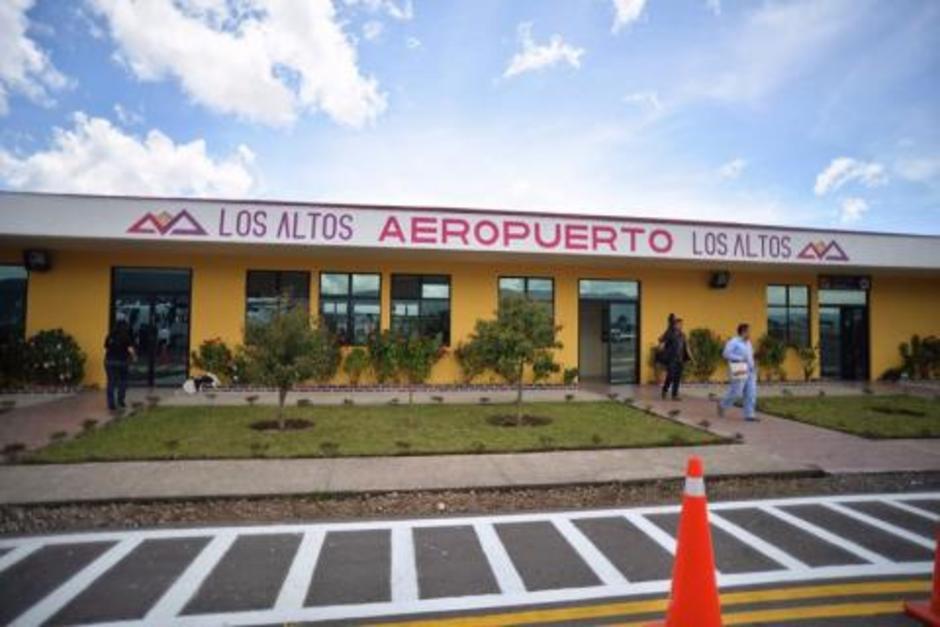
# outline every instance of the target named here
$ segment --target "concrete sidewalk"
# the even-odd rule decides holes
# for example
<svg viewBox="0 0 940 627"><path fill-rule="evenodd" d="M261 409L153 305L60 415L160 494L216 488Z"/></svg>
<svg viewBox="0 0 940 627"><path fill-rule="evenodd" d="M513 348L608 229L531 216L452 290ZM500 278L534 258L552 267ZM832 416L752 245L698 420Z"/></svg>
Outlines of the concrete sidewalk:
<svg viewBox="0 0 940 627"><path fill-rule="evenodd" d="M16 465L0 467L0 504L13 504L132 499L193 498L216 496L262 496L298 494L538 486L681 478L689 454L702 456L709 476L789 473L813 470L807 465L791 462L746 444L687 447L507 454L280 460L228 460L100 463L45 465Z"/></svg>

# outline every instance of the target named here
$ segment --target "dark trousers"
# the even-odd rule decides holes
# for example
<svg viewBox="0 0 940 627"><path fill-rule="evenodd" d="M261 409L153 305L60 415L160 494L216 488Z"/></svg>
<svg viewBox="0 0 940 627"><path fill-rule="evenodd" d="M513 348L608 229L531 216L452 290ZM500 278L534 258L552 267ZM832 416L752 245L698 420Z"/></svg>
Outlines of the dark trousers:
<svg viewBox="0 0 940 627"><path fill-rule="evenodd" d="M127 362L112 361L108 361L105 365L107 381L106 391L108 408L112 410L125 406L125 397L126 393L129 367Z"/></svg>
<svg viewBox="0 0 940 627"><path fill-rule="evenodd" d="M671 387L671 394L674 398L678 396L680 385L683 373L683 363L680 361L674 361L667 364L666 371L666 375L662 390L664 396Z"/></svg>

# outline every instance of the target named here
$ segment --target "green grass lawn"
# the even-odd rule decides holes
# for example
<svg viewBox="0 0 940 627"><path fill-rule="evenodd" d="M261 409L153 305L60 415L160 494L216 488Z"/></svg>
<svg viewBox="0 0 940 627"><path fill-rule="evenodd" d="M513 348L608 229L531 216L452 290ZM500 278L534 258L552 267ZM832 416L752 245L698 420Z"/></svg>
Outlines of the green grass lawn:
<svg viewBox="0 0 940 627"><path fill-rule="evenodd" d="M847 432L872 439L940 437L940 401L920 397L899 395L887 396L864 395L859 396L795 397L781 397L765 398L760 401L761 411L826 428Z"/></svg>
<svg viewBox="0 0 940 627"><path fill-rule="evenodd" d="M520 427L497 427L486 422L490 416L511 413L514 407L502 405L328 406L288 407L288 417L313 420L313 428L282 432L253 430L250 423L273 418L276 410L270 406L158 407L117 421L73 439L52 444L26 457L27 462L70 462L114 460L273 457L271 458L502 452L562 449L641 447L719 443L723 439L615 402L573 402L569 403L526 403L526 413L553 419L549 425Z"/></svg>

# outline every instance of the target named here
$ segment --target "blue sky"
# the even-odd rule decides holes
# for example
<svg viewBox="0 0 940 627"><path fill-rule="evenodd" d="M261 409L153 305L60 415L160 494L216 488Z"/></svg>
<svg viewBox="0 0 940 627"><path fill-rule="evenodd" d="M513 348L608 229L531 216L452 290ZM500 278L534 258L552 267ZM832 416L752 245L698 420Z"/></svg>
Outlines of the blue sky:
<svg viewBox="0 0 940 627"><path fill-rule="evenodd" d="M264 198L476 207L743 221L940 234L940 3L929 0L720 1L716 0L247 0L4 0L0 9L0 185L7 189Z"/></svg>

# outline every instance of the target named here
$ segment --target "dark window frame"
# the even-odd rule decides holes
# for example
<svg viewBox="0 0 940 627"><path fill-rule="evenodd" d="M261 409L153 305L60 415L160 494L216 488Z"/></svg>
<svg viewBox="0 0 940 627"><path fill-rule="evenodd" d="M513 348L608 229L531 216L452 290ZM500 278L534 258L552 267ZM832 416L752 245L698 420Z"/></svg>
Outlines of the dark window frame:
<svg viewBox="0 0 940 627"><path fill-rule="evenodd" d="M447 320L446 329L441 340L442 346L449 347L451 343L452 303L452 294L453 288L451 275L439 274L393 273L390 277L390 328L395 329L395 317L413 318L409 316L396 316L395 311L396 301L418 301L418 313L417 317L419 330L422 336L426 335L422 327L425 315L423 310L425 301L438 302L447 302ZM395 282L397 278L413 278L419 280L419 294L417 298L395 298ZM424 297L423 290L425 279L446 279L449 295L445 298L438 298Z"/></svg>
<svg viewBox="0 0 940 627"><path fill-rule="evenodd" d="M527 275L499 275L497 278L497 294L498 304L501 304L503 299L502 290L500 285L503 280L523 280L524 286L522 295L527 299L535 302L550 303L551 319L553 326L555 322L556 300L555 277L551 276ZM546 280L550 282L552 295L550 300L530 299L529 280Z"/></svg>
<svg viewBox="0 0 940 627"><path fill-rule="evenodd" d="M275 292L280 292L281 275L287 273L300 274L305 275L307 288L306 307L308 314L310 309L311 275L311 271L301 270L269 269L247 269L245 275L245 323L246 329L249 322L249 300L250 296L249 289L250 278L251 274L272 274L276 275L275 288Z"/></svg>
<svg viewBox="0 0 940 627"><path fill-rule="evenodd" d="M20 339L25 341L27 333L28 310L29 287L31 276L31 272L21 263L8 262L4 263L0 263L0 267L19 268L25 271L26 275L25 280L25 285L22 292L23 301L22 308L22 318L21 323L22 331ZM0 340L4 339L0 336Z"/></svg>
<svg viewBox="0 0 940 627"><path fill-rule="evenodd" d="M770 323L772 311L783 312L784 325L783 330L783 337L776 338L782 341L788 346L794 346L801 348L813 345L812 338L811 308L812 290L808 284L781 284L773 283L767 285L765 291L765 302L767 318L767 333L771 336L771 328ZM792 327L794 323L791 316L794 311L802 311L805 315L805 344L794 341ZM771 288L780 288L784 289L785 299L784 304L772 304L767 294ZM790 292L791 288L803 288L806 292L806 304L792 304Z"/></svg>
<svg viewBox="0 0 940 627"><path fill-rule="evenodd" d="M327 270L321 270L318 275L318 314L321 320L327 320L327 316L323 311L324 302L345 302L346 306L346 328L351 331L353 336L355 335L354 317L354 305L357 301L370 302L374 301L378 303L379 310L377 315L378 319L375 330L381 332L382 324L382 306L383 274L379 272L370 272ZM378 276L378 294L376 298L355 298L352 290L353 276ZM344 296L331 295L323 293L323 275L347 275L347 290ZM364 338L362 342L356 342L355 337L340 337L337 333L337 338L341 346L366 346L368 339Z"/></svg>

